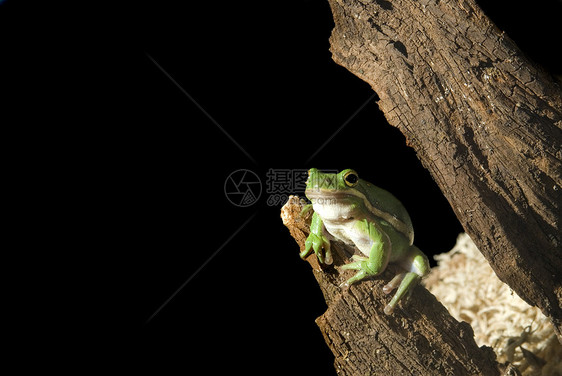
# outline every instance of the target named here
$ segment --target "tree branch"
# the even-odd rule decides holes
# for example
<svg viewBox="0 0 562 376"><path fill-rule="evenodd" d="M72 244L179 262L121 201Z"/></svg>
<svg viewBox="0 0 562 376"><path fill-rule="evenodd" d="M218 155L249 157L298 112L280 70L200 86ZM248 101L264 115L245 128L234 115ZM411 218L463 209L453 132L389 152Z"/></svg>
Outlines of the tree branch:
<svg viewBox="0 0 562 376"><path fill-rule="evenodd" d="M379 106L390 124L399 128L440 187L466 231L475 242L498 276L529 304L539 307L551 320L562 344L562 241L561 237L562 189L562 91L554 79L527 59L512 41L491 22L473 0L329 0L336 24L330 40L334 60L371 85L380 97Z"/></svg>

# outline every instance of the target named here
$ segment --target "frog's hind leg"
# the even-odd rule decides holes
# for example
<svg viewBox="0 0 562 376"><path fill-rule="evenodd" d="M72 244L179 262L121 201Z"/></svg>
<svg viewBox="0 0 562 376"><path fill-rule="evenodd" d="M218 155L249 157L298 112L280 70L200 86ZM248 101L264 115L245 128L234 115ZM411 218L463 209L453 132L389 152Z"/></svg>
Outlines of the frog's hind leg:
<svg viewBox="0 0 562 376"><path fill-rule="evenodd" d="M386 267L389 261L390 255L390 242L387 235L377 229L376 225L366 220L359 221L355 226L364 234L368 234L370 241L368 252L362 252L369 255L368 257L358 256L355 255L351 258L355 261L340 267L343 270L358 270L358 272L344 284L348 286L365 278L375 276L381 273Z"/></svg>
<svg viewBox="0 0 562 376"><path fill-rule="evenodd" d="M384 309L385 314L392 314L393 311L396 305L407 293L411 292L411 289L418 284L421 279L420 276L413 272L403 273L402 281L399 286L397 291L393 297L391 301ZM390 293L391 290L387 292L387 286L382 290L386 293Z"/></svg>
<svg viewBox="0 0 562 376"><path fill-rule="evenodd" d="M407 267L410 271L405 273L402 273L394 277L388 284L383 287L383 292L388 294L398 287L398 289L388 305L385 307L384 311L387 315L392 313L397 303L406 295L411 293L413 289L429 271L430 267L426 255L421 252L416 246L412 245L408 251L408 255L405 259L402 264Z"/></svg>

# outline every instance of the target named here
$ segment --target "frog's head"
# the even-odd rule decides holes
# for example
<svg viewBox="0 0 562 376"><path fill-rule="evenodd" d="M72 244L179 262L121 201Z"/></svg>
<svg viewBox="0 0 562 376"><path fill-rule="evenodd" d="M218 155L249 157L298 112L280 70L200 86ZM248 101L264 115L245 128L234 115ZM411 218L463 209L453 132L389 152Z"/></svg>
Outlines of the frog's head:
<svg viewBox="0 0 562 376"><path fill-rule="evenodd" d="M368 213L382 219L407 237L412 245L413 241L413 231L409 215L401 203L390 193L364 180L360 179L354 170L347 169L337 173L324 173L312 167L309 172L305 194L312 203L314 211L318 213L322 219L336 221L341 220L345 221L359 216L363 214Z"/></svg>
<svg viewBox="0 0 562 376"><path fill-rule="evenodd" d="M349 217L353 211L363 204L365 197L364 191L369 184L359 178L357 173L351 169L347 169L337 173L324 173L312 167L309 172L305 194L309 200L313 203L314 210L322 212L325 216L334 217Z"/></svg>

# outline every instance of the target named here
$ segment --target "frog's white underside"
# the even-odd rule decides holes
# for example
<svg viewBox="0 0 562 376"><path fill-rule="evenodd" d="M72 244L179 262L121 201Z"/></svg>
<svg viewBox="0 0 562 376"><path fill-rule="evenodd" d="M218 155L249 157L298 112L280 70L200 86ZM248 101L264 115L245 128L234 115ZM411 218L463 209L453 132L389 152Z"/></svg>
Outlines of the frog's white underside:
<svg viewBox="0 0 562 376"><path fill-rule="evenodd" d="M335 239L343 242L348 245L357 247L364 255L368 257L371 249L373 245L373 241L368 237L358 231L353 231L353 227L346 225L344 221L343 223L328 221L324 221L324 225L328 233Z"/></svg>
<svg viewBox="0 0 562 376"><path fill-rule="evenodd" d="M341 241L348 245L356 247L364 256L369 257L371 249L374 243L369 236L359 230L354 226L350 226L350 221L356 220L352 216L351 210L349 205L338 203L337 199L331 199L324 198L321 200L313 200L313 209L322 217L325 230L325 235L331 240L336 240ZM411 257L406 257L399 260L392 260L392 256L390 262L397 261L406 270L420 274L421 272L415 266ZM392 248L392 243L386 234L383 233L387 244Z"/></svg>

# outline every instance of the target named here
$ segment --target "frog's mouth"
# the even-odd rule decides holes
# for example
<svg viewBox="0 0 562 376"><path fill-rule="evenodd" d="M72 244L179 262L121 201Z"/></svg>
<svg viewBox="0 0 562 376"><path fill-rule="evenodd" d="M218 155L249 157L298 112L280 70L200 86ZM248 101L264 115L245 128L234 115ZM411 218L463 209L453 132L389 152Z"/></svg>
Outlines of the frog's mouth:
<svg viewBox="0 0 562 376"><path fill-rule="evenodd" d="M305 190L305 194L313 203L317 203L328 204L337 204L350 199L363 199L347 191L330 190L318 188L313 188Z"/></svg>

